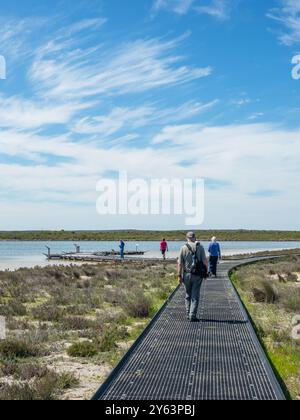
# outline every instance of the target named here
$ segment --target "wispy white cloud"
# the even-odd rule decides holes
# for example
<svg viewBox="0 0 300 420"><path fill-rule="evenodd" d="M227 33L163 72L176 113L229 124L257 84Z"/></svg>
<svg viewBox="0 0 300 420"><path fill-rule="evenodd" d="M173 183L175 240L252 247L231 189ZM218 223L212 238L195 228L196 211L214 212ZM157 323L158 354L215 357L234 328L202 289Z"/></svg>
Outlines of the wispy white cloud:
<svg viewBox="0 0 300 420"><path fill-rule="evenodd" d="M222 199L222 204L230 213L230 219L242 224L251 222L257 227L257 205L260 210L272 214L275 205L278 216L286 213L286 202L296 203L289 210L296 216L298 209L296 204L300 200L298 182L300 174L298 158L300 151L300 130L285 130L271 124L253 124L208 127L200 124L167 125L155 135L152 144L137 148L131 148L119 141L110 147L102 145L101 134L92 140L76 141L69 136L47 136L34 133L17 132L12 130L0 131L0 148L2 155L10 156L12 163L0 163L0 189L14 195L29 212L23 215L23 224L30 220L33 227L40 228L30 217L31 213L37 216L40 208L39 201L47 203L48 208L56 207L56 216L68 213L79 216L79 221L86 226L83 219L89 214L89 220L104 228L105 227L92 210L82 211L81 216L77 213L78 207L72 203L81 203L93 209L96 196L94 191L97 181L109 171L129 170L132 177L156 178L158 168L163 168L164 177L197 178L202 177L209 180L209 184L214 186L214 191L206 193L214 216L219 219L214 209ZM55 156L57 162L50 165L45 160L49 154ZM280 194L266 194L275 188ZM71 226L65 218L62 227ZM23 158L29 160L27 164L18 161ZM267 195L261 203L261 196L263 192ZM16 215L16 205L11 213ZM209 216L209 220L213 223L214 219ZM53 227L57 226L54 217ZM26 204L27 200L31 202L30 206ZM182 165L183 161L191 164ZM224 217L219 223L224 223ZM105 225L110 222L105 219Z"/></svg>
<svg viewBox="0 0 300 420"><path fill-rule="evenodd" d="M278 36L281 43L288 46L295 44L300 42L300 0L280 0L281 5L282 6L271 10L267 15L270 18L276 21L284 27L284 31L283 29Z"/></svg>
<svg viewBox="0 0 300 420"><path fill-rule="evenodd" d="M248 120L253 121L258 119L264 116L265 114L262 112L256 112L252 114L248 117Z"/></svg>
<svg viewBox="0 0 300 420"><path fill-rule="evenodd" d="M250 98L246 97L240 97L242 98L232 100L231 102L232 104L240 107L252 103L252 100Z"/></svg>
<svg viewBox="0 0 300 420"><path fill-rule="evenodd" d="M230 183L234 186L232 191L234 195L234 190L239 191L240 197L253 190L272 189L274 185L291 197L297 182L295 177L300 176L300 170L297 164L297 155L300 151L300 130L287 130L281 129L271 124L253 124L218 126L209 127L201 125L189 124L191 125L181 125L167 126L153 139L153 143L163 151L167 146L169 154L173 147L173 153L177 153L186 160L192 160L196 156L198 157L193 169L200 176L207 178L216 178Z"/></svg>
<svg viewBox="0 0 300 420"><path fill-rule="evenodd" d="M107 19L103 18L92 18L88 19L84 19L71 25L69 25L67 29L64 29L60 32L64 32L68 36L87 30L96 30L101 28L107 21Z"/></svg>
<svg viewBox="0 0 300 420"><path fill-rule="evenodd" d="M97 134L106 137L111 135L121 130L125 126L131 128L137 128L146 125L154 110L152 107L126 108L115 107L108 115L105 115L93 117L85 117L76 122L75 126L73 128L75 132L83 134Z"/></svg>
<svg viewBox="0 0 300 420"><path fill-rule="evenodd" d="M162 9L170 10L180 15L185 14L187 13L194 2L196 0L155 0L153 6L153 11L156 12Z"/></svg>
<svg viewBox="0 0 300 420"><path fill-rule="evenodd" d="M212 0L208 3L209 4L196 6L195 9L198 13L202 14L206 14L211 16L219 20L227 20L230 16L230 2L227 0Z"/></svg>
<svg viewBox="0 0 300 420"><path fill-rule="evenodd" d="M42 101L25 99L20 97L5 97L0 95L0 126L3 128L28 129L34 129L44 127L48 125L59 124L66 124L70 122L75 114L89 107L92 104L86 103L63 103Z"/></svg>
<svg viewBox="0 0 300 420"><path fill-rule="evenodd" d="M126 108L116 107L107 115L92 117L85 117L75 123L74 131L83 134L95 134L102 135L105 137L112 135L124 128L129 129L137 129L148 125L159 124L169 124L174 122L178 122L190 119L214 107L220 101L214 100L207 103L202 103L191 101L177 107L171 108L159 108L153 104L135 108Z"/></svg>
<svg viewBox="0 0 300 420"><path fill-rule="evenodd" d="M230 1L226 0L187 0L155 0L153 6L153 11L156 12L160 10L167 10L171 11L180 15L184 15L191 11L197 12L200 14L204 14L209 15L219 20L225 20L229 18L230 14L230 8L231 6Z"/></svg>
<svg viewBox="0 0 300 420"><path fill-rule="evenodd" d="M106 95L137 93L165 86L173 86L209 76L213 70L208 66L200 68L190 67L181 64L183 57L173 53L182 41L183 37L167 41L155 39L140 40L126 43L118 47L105 49L101 46L86 50L78 49L64 54L65 44L47 45L43 53L43 48L39 48L39 55L31 67L30 78L32 82L40 92L45 92L48 96L65 97L85 97L105 94ZM57 57L63 55L63 59L58 61Z"/></svg>
<svg viewBox="0 0 300 420"><path fill-rule="evenodd" d="M5 55L9 61L16 61L20 62L22 59L30 57L34 52L35 49L34 44L39 41L33 36L46 22L47 18L29 18L19 19L0 17L0 39L1 53Z"/></svg>
<svg viewBox="0 0 300 420"><path fill-rule="evenodd" d="M164 168L164 175L168 177L202 177L210 179L220 179L224 183L232 185L234 190L241 196L254 190L276 188L294 196L298 188L298 181L300 173L298 161L300 150L299 142L300 134L299 130L284 130L270 124L252 124L208 127L201 124L168 125L154 136L152 144L137 148L129 148L118 141L113 147L102 146L101 135L91 141L79 142L67 136L43 136L32 133L22 133L11 130L0 133L0 147L3 154L15 157L29 159L36 163L31 165L13 164L1 164L1 186L17 191L32 190L46 194L47 192L64 191L66 201L73 199L75 193L93 191L97 179L107 171L130 170L131 176L157 177L157 168ZM59 158L57 163L50 166L42 161L46 155L53 155ZM190 167L183 167L179 162L194 162Z"/></svg>

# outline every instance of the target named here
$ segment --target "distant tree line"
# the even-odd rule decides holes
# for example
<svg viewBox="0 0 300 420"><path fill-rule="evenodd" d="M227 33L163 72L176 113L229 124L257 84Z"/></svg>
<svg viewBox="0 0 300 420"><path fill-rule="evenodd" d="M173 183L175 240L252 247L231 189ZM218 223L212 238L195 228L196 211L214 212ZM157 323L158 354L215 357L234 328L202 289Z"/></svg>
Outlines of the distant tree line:
<svg viewBox="0 0 300 420"><path fill-rule="evenodd" d="M141 231L135 230L113 231L68 231L62 230L60 231L4 231L0 232L0 241L17 241L116 241L121 238L126 241L158 241L164 238L169 241L181 241L185 240L186 230L172 231ZM210 240L212 236L216 236L221 241L300 241L300 231L269 231L247 230L203 230L197 232L197 237L201 240L205 241Z"/></svg>

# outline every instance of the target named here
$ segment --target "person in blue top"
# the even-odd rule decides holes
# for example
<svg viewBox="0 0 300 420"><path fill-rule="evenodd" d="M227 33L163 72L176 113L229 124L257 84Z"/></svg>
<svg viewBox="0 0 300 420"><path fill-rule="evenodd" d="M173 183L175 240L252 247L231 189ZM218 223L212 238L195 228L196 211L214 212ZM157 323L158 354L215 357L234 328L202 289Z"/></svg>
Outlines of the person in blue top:
<svg viewBox="0 0 300 420"><path fill-rule="evenodd" d="M124 257L125 243L123 240L122 240L120 240L120 246L119 244L120 252L120 256L123 261Z"/></svg>
<svg viewBox="0 0 300 420"><path fill-rule="evenodd" d="M213 237L209 246L208 253L209 251L209 275L217 277L217 270L218 260L222 258L220 245L217 241L216 237Z"/></svg>

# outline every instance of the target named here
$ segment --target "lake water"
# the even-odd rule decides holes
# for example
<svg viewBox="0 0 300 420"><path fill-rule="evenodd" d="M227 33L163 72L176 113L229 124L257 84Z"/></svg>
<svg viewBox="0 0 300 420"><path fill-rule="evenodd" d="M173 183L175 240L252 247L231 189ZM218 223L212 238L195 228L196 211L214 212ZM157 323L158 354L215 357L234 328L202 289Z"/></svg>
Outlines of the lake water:
<svg viewBox="0 0 300 420"><path fill-rule="evenodd" d="M0 243L0 270L11 269L16 269L22 267L33 267L37 265L41 266L57 264L54 262L48 262L46 258L43 254L47 252L46 246L51 246L51 253L71 252L76 251L73 242L39 242L41 241L28 242L18 241L14 242L4 241ZM300 242L226 242L221 243L224 255L230 255L261 251L300 248ZM139 250L146 251L145 257L159 257L160 255L158 242L126 242L126 250L135 250L137 246ZM88 252L118 249L118 242L91 242L77 242L81 247L82 252ZM181 242L169 242L169 257L176 257L182 244ZM208 248L208 242L202 242L206 249Z"/></svg>

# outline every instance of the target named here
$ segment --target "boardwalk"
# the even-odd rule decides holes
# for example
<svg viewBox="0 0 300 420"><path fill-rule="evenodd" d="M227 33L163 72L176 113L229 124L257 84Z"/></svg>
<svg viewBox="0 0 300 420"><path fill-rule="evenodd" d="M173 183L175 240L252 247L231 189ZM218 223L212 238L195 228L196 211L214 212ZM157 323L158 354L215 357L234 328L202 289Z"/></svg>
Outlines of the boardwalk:
<svg viewBox="0 0 300 420"><path fill-rule="evenodd" d="M168 302L96 395L95 400L114 400L281 400L285 398L254 332L253 328L229 279L228 271L238 263L223 263L221 267L219 278L205 281L202 289L199 313L200 323L190 324L186 319L184 307L184 291L182 287L178 289Z"/></svg>

